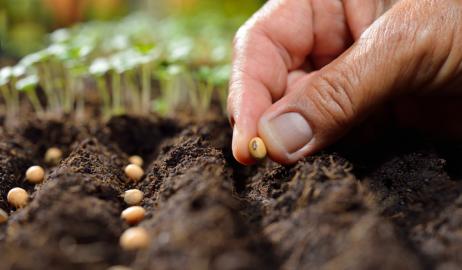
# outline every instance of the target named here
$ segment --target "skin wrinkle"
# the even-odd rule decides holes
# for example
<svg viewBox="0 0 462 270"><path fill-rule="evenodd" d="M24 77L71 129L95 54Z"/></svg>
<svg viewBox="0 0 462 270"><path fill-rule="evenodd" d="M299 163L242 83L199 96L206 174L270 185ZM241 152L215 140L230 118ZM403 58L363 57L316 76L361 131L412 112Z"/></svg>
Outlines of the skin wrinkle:
<svg viewBox="0 0 462 270"><path fill-rule="evenodd" d="M461 70L460 66L462 62L462 56L460 51L455 44L460 44L461 40L456 41L457 38L455 34L457 32L457 28L462 28L458 25L453 25L454 29L451 31L449 31L449 37L447 37L447 42L442 42L447 45L445 49L448 52L445 54L444 61L437 70L439 70L434 77L432 84L436 85L440 85L444 84L444 78L449 77L455 77L458 75L460 76ZM445 25L447 26L447 21L456 21L461 11L459 8L457 14L455 10L448 10L452 16L448 16L447 18L441 18L442 21L446 21ZM462 30L462 29L459 29L459 33Z"/></svg>
<svg viewBox="0 0 462 270"><path fill-rule="evenodd" d="M244 32L256 27L267 40L261 45L262 37L245 41L254 43L236 49L237 53L234 64L242 65L233 76L233 89L238 91L230 100L242 119L239 124L240 134L233 139L233 151L238 147L240 161L247 162L244 145L248 137L255 136L255 126L260 133L265 121L287 112L299 112L307 119L313 131L313 141L296 155L310 154L331 143L354 124L361 120L374 108L396 97L413 93L413 103L416 93L422 94L432 90L422 86L442 87L457 81L454 77L461 75L462 51L456 44L462 44L461 29L461 3L453 0L303 0L270 0L263 10L248 23ZM325 68L310 74L300 71L293 74L289 71L300 69L303 64L297 66L296 59L304 63L309 59L304 55L300 40L314 42L310 57L321 57L335 51L345 40L344 29L358 39L348 50L346 45L337 52L341 55ZM300 9L311 9L307 2L313 5L312 15L307 24L313 31L300 27L306 23ZM279 161L286 162L295 157L284 154L280 149L269 155ZM280 84L285 86L280 100L275 102L273 87L277 86L279 91ZM253 68L251 79L242 73ZM336 3L341 5L342 17L337 14ZM429 108L424 106L414 106L418 109ZM272 93L260 94L266 89ZM245 57L252 58L245 64ZM324 24L320 26L317 16ZM333 58L320 61L330 62ZM324 41L328 42L326 46L321 45ZM263 111L261 119L258 114ZM300 36L309 37L304 40ZM274 105L269 103L272 98Z"/></svg>

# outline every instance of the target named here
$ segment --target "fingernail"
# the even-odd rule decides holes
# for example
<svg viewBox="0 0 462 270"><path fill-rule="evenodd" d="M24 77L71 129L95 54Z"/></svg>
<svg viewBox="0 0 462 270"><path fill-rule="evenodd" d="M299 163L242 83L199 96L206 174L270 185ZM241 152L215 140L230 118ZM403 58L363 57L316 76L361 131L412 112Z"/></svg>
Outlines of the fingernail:
<svg viewBox="0 0 462 270"><path fill-rule="evenodd" d="M272 138L280 145L285 149L286 153L291 154L296 152L302 148L311 141L313 135L312 130L310 126L306 120L301 114L293 112L289 112L278 116L270 120L269 119L267 131Z"/></svg>

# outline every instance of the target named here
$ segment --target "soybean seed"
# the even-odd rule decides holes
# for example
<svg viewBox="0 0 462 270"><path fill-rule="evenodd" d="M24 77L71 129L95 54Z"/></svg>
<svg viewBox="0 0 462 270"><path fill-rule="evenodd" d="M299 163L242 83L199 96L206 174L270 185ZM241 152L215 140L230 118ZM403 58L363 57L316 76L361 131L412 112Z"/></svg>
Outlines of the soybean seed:
<svg viewBox="0 0 462 270"><path fill-rule="evenodd" d="M128 178L135 182L139 181L142 177L144 173L143 169L138 165L132 164L131 164L125 167L125 173Z"/></svg>
<svg viewBox="0 0 462 270"><path fill-rule="evenodd" d="M134 225L138 223L143 220L145 215L145 209L139 206L132 206L122 211L121 216L121 217L126 223L130 225Z"/></svg>
<svg viewBox="0 0 462 270"><path fill-rule="evenodd" d="M7 200L10 204L16 208L21 208L27 205L28 201L28 194L24 189L17 187L10 190L7 195Z"/></svg>
<svg viewBox="0 0 462 270"><path fill-rule="evenodd" d="M144 228L140 227L134 227L126 230L121 236L119 241L122 248L126 250L135 250L142 249L146 248L149 244L149 237L147 232Z"/></svg>
<svg viewBox="0 0 462 270"><path fill-rule="evenodd" d="M258 137L254 137L256 138L251 139L249 143L249 151L253 158L258 159L258 160L263 159L266 157L267 153L266 147L262 139Z"/></svg>
<svg viewBox="0 0 462 270"><path fill-rule="evenodd" d="M143 166L144 162L142 158L143 157L141 157L137 155L134 155L129 157L129 161L132 165L133 164L140 166L140 167Z"/></svg>
<svg viewBox="0 0 462 270"><path fill-rule="evenodd" d="M4 210L0 209L0 224L1 224L7 221L8 219L8 215Z"/></svg>
<svg viewBox="0 0 462 270"><path fill-rule="evenodd" d="M54 147L51 147L46 151L44 160L45 160L46 163L52 165L57 165L60 161L61 160L63 155L62 151L58 148Z"/></svg>
<svg viewBox="0 0 462 270"><path fill-rule="evenodd" d="M42 167L38 166L31 166L26 172L26 180L31 183L36 184L43 182L45 174L45 170Z"/></svg>
<svg viewBox="0 0 462 270"><path fill-rule="evenodd" d="M144 195L143 192L137 189L131 189L124 192L124 200L126 204L130 206L139 205L143 199Z"/></svg>

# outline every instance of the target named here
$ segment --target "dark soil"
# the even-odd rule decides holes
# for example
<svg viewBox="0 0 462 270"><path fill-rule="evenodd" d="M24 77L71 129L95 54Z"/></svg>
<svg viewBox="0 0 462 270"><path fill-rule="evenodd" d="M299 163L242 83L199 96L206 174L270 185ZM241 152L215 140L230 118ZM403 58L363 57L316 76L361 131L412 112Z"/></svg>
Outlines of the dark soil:
<svg viewBox="0 0 462 270"><path fill-rule="evenodd" d="M124 116L114 118L105 124L45 120L25 122L14 131L0 133L0 207L11 214L7 223L0 226L0 269L105 269L114 265L122 265L137 269L436 269L462 269L462 181L462 147L455 143L449 144L424 140L421 136L405 131L395 131L385 139L366 145L341 144L288 168L268 161L249 167L242 167L235 162L230 151L231 132L226 121L191 122L152 117L146 118ZM146 250L126 252L118 244L121 233L129 227L120 220L120 212L126 207L120 195L128 188L140 188L145 194L143 204L148 216L139 224L148 230L152 242ZM32 164L44 165L43 154L52 145L64 150L65 158L55 167L46 167L48 176L42 184L32 186L24 181L25 170ZM137 184L130 182L122 171L132 153L140 155L145 159L145 177ZM7 191L16 186L25 187L31 194L31 203L23 209L15 210L6 203Z"/></svg>

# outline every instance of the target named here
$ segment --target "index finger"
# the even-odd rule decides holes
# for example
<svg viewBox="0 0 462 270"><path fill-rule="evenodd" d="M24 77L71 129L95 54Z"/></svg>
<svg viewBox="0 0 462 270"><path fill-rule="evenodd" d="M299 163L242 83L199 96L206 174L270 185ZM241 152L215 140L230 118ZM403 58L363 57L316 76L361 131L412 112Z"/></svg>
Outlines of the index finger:
<svg viewBox="0 0 462 270"><path fill-rule="evenodd" d="M310 1L288 0L271 0L246 23L237 33L234 41L233 68L230 83L230 93L228 99L228 112L234 125L233 142L233 154L238 161L244 164L251 164L253 160L246 146L252 137L257 136L257 124L260 117L266 109L270 107L272 103L283 96L287 85L288 72L302 65L313 46L313 33L312 12Z"/></svg>

